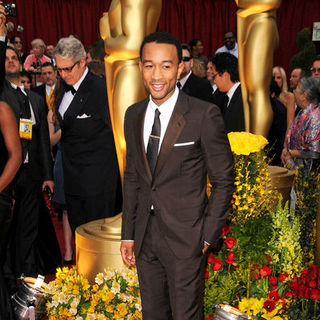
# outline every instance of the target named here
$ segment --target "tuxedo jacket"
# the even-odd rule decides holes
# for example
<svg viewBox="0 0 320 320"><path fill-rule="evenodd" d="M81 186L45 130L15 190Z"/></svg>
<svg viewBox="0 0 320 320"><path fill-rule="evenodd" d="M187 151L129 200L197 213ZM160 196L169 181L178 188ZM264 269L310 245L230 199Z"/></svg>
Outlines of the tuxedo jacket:
<svg viewBox="0 0 320 320"><path fill-rule="evenodd" d="M209 81L205 79L203 79L191 73L189 77L184 85L182 89L182 91L191 96L198 98L202 100L207 101L212 103L212 87Z"/></svg>
<svg viewBox="0 0 320 320"><path fill-rule="evenodd" d="M118 170L117 160L110 118L108 106L106 84L104 80L89 71L74 96L72 101L62 118L58 109L65 92L66 83L61 79L59 97L57 107L57 113L62 131L61 142L61 147L63 164L65 193L70 195L91 196L115 190L117 184Z"/></svg>
<svg viewBox="0 0 320 320"><path fill-rule="evenodd" d="M242 97L241 91L241 87L240 84L234 93L228 106L224 105L222 112L225 123L225 127L227 132L238 131L244 131L245 129L244 115Z"/></svg>
<svg viewBox="0 0 320 320"><path fill-rule="evenodd" d="M214 246L221 234L221 229L227 217L233 190L233 159L220 111L216 106L189 96L180 91L179 96L168 125L159 153L154 175L152 177L146 156L143 138L144 117L149 100L144 100L128 108L125 117L125 136L127 145L126 166L124 177L124 199L122 229L122 240L134 240L135 253L138 257L146 230L152 204L155 211L155 217L168 244L178 258L183 258L200 255L203 247L203 240ZM206 197L207 173L213 186L210 198Z"/></svg>
<svg viewBox="0 0 320 320"><path fill-rule="evenodd" d="M48 111L48 106L46 100L46 93L45 84L43 84L34 88L32 88L32 92L33 91L40 95L44 100L45 105Z"/></svg>
<svg viewBox="0 0 320 320"><path fill-rule="evenodd" d="M52 160L50 148L50 144L48 126L46 114L47 114L43 99L37 94L29 90L25 90L32 106L36 122L36 124L32 126L32 140L21 139L23 158L24 160L27 153L28 153L30 176L35 180L53 180L52 173ZM20 113L20 106L16 91L6 79L4 83L1 95L0 100L7 102L13 111L19 125Z"/></svg>

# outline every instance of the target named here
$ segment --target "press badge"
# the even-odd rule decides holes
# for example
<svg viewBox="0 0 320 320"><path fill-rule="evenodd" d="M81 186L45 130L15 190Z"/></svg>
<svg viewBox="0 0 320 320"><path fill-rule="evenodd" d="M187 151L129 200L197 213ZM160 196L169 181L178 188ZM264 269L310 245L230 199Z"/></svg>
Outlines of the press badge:
<svg viewBox="0 0 320 320"><path fill-rule="evenodd" d="M22 138L30 140L32 139L32 121L29 119L20 119L19 128L19 132L20 138Z"/></svg>

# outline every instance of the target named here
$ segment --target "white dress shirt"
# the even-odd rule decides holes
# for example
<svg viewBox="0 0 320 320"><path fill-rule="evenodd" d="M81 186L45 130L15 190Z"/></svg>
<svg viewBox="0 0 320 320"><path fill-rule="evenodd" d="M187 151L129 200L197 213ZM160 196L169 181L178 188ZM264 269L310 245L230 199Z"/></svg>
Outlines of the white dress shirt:
<svg viewBox="0 0 320 320"><path fill-rule="evenodd" d="M181 85L181 89L180 87L181 91L182 89L190 76L192 72L191 70L185 77L177 81L178 83L179 81Z"/></svg>
<svg viewBox="0 0 320 320"><path fill-rule="evenodd" d="M64 118L64 115L72 101L74 97L74 96L71 91L68 91L67 93L66 91L61 102L58 110L61 115L62 118ZM73 86L76 91L77 91L81 84L88 72L88 69L87 66L82 76Z"/></svg>
<svg viewBox="0 0 320 320"><path fill-rule="evenodd" d="M236 90L240 84L240 82L236 82L229 90L227 93L228 98L229 98L227 106L228 107L233 96Z"/></svg>
<svg viewBox="0 0 320 320"><path fill-rule="evenodd" d="M51 90L51 89L54 90L55 88L55 83L51 88L50 86L46 84L45 87L46 92L48 96L50 96Z"/></svg>
<svg viewBox="0 0 320 320"><path fill-rule="evenodd" d="M154 120L155 111L157 108L160 112L160 121L161 127L159 147L158 153L159 152L167 127L169 122L179 94L179 91L176 87L172 96L162 104L158 107L153 101L150 95L149 102L145 115L144 124L144 141L145 149L146 153L149 140L149 137L151 133Z"/></svg>

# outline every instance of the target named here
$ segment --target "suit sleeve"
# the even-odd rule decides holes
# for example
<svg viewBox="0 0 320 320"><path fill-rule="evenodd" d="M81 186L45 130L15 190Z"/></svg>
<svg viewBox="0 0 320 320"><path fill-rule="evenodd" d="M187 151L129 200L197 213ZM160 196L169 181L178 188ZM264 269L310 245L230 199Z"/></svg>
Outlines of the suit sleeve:
<svg viewBox="0 0 320 320"><path fill-rule="evenodd" d="M137 202L138 190L139 190L137 174L135 166L134 155L133 148L135 147L133 138L132 119L133 118L129 116L130 110L129 108L125 115L124 128L126 143L126 166L124 174L124 194L123 205L122 228L122 240L134 240L134 228L136 216Z"/></svg>
<svg viewBox="0 0 320 320"><path fill-rule="evenodd" d="M224 129L224 122L219 110L216 106L211 105L204 117L201 135L201 142L205 157L208 174L212 187L206 214L204 228L204 240L214 246L220 237L222 228L228 216L233 192L234 182L233 157L228 139Z"/></svg>
<svg viewBox="0 0 320 320"><path fill-rule="evenodd" d="M43 170L43 180L53 180L53 167L51 154L50 147L50 143L48 126L46 112L46 108L42 97L38 96L39 102L39 108L40 130L39 135L40 143L40 154Z"/></svg>

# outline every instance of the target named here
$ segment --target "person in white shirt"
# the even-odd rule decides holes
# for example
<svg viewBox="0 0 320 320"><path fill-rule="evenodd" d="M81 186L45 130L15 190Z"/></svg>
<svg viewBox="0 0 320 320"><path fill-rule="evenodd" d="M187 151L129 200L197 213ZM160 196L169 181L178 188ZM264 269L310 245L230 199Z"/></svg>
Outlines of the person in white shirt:
<svg viewBox="0 0 320 320"><path fill-rule="evenodd" d="M227 52L234 55L234 56L238 58L238 46L235 37L234 33L231 31L227 31L224 36L224 46L220 47L215 53L215 54L225 52Z"/></svg>

